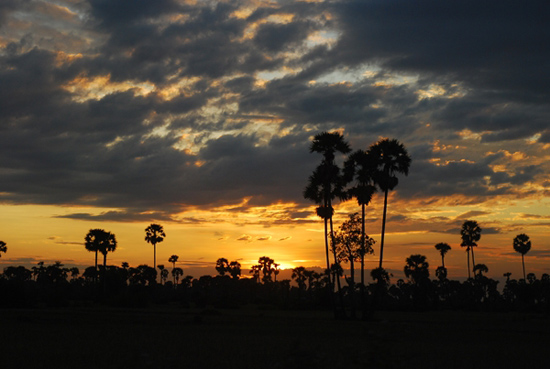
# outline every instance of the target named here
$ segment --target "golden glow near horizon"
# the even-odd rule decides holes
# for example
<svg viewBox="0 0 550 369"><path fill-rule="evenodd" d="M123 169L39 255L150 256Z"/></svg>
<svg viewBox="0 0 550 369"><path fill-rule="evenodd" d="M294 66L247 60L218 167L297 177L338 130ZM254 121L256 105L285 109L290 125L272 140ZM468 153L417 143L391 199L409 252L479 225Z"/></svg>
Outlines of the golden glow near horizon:
<svg viewBox="0 0 550 369"><path fill-rule="evenodd" d="M466 255L460 244L459 226L465 219L475 219L487 233L483 233L476 251L476 261L489 265L490 275L497 278L509 270L518 277L521 265L512 248L512 239L518 233L527 233L533 242L532 255L526 254L526 262L530 270L538 275L550 271L546 261L535 256L550 249L546 237L550 216L546 215L550 203L547 199L533 200L518 200L483 206L441 206L433 209L415 210L415 204L406 204L390 196L389 217L396 215L405 216L400 221L388 223L387 228L384 265L397 277L401 272L407 256L417 253L427 255L432 271L440 264L440 256L433 246L439 242L446 242L453 248L446 257L446 264L453 276L464 276L466 272ZM167 258L173 254L179 255L181 265L188 269L203 267L204 274L215 274L215 261L221 257L239 261L246 270L262 256L269 256L284 269L300 266L322 268L325 264L324 253L323 222L314 215L314 205L306 210L312 213L307 219L297 220L288 217L285 212L295 204L277 204L272 206L253 207L242 213L231 211L237 206L224 206L207 210L193 210L179 214L176 221L159 221L164 227L168 237L157 248L158 264L168 265ZM90 266L93 262L93 255L84 249L83 238L90 228L101 228L115 233L118 243L117 251L108 255L108 265L119 265L124 261L133 266L152 263L152 249L144 240L144 230L148 222L116 222L67 219L60 216L82 212L98 215L112 209L98 209L36 205L1 205L2 240L8 244L8 251L0 260L1 265L33 265L40 261L50 262L59 261L67 265ZM375 268L378 258L381 205L377 200L367 208L367 233L376 240L375 253L367 258L367 269ZM335 226L336 230L349 213L361 210L351 201L336 207ZM491 233L491 229L500 229L498 234Z"/></svg>

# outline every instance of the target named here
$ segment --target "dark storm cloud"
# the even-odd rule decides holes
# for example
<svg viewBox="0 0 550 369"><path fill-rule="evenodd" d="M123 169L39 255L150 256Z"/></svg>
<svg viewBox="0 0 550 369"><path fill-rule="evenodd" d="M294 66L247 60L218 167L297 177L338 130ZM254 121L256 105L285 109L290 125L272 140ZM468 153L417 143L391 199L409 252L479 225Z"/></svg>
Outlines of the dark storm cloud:
<svg viewBox="0 0 550 369"><path fill-rule="evenodd" d="M92 15L97 19L101 21L103 25L110 26L115 26L132 22L148 18L153 18L173 11L177 11L180 7L179 2L174 0L155 0L154 2L147 0L87 0L91 7Z"/></svg>
<svg viewBox="0 0 550 369"><path fill-rule="evenodd" d="M538 180L542 169L524 162L507 172L494 172L490 165L505 158L503 153L491 154L473 161L460 161L461 157L448 157L444 166L429 161L436 156L430 141L458 140L458 132L466 128L481 135L481 144L495 144L540 136L539 142L550 142L548 92L548 27L541 22L550 5L543 3L448 1L348 1L319 4L293 1L256 7L247 17L233 15L249 5L246 1L221 3L211 1L188 5L178 1L89 0L88 8L78 5L84 36L75 31L75 37L98 37L88 50L65 60L65 55L38 42L40 31L32 29L15 43L9 37L0 51L0 199L18 203L76 204L120 208L115 212L63 215L75 219L133 221L147 217L169 219L173 213L192 205L241 204L243 198L250 198L248 205L265 205L282 200L307 205L301 195L308 176L321 157L308 152L310 136L321 131L341 127L354 146L365 148L380 137L396 137L409 146L413 162L409 177L400 178L398 190L401 197L451 196L457 194L479 197L513 193L524 184ZM0 27L19 10L32 11L25 2L0 2ZM334 42L315 44L311 37L318 32L333 33ZM87 87L81 81L93 81L96 76L107 80L107 87ZM435 84L444 92L420 99L419 90L428 91ZM180 150L184 128L193 150ZM174 88L168 99L160 91L166 86ZM428 123L433 127L428 134L416 136ZM145 83L151 88L146 93L136 86ZM257 132L265 121L271 122L263 132ZM353 77L343 84L341 74ZM371 73L363 76L367 64ZM415 78L399 80L403 75Z"/></svg>
<svg viewBox="0 0 550 369"><path fill-rule="evenodd" d="M477 87L492 88L505 92L529 95L533 98L541 98L548 93L548 74L544 72L548 64L548 49L540 49L550 41L550 35L544 18L549 14L550 6L547 1L534 1L527 4L514 1L449 1L425 0L413 2L402 0L378 1L350 1L337 4L335 8L343 34L334 50L342 63L355 64L372 60L381 61L385 67L397 70L451 76Z"/></svg>

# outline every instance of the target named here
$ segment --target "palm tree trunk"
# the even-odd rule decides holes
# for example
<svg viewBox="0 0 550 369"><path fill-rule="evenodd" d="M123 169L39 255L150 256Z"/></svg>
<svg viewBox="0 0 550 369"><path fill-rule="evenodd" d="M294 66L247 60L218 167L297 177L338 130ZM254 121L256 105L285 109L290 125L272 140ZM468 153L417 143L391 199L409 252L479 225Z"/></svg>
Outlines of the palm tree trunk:
<svg viewBox="0 0 550 369"><path fill-rule="evenodd" d="M525 266L524 261L524 255L522 252L522 260L523 272L524 280L526 280Z"/></svg>
<svg viewBox="0 0 550 369"><path fill-rule="evenodd" d="M361 302L361 306L360 306L362 313L363 318L365 318L366 303L365 302L365 293L364 264L366 251L365 244L366 239L365 230L365 204L362 204L362 242L361 265Z"/></svg>
<svg viewBox="0 0 550 369"><path fill-rule="evenodd" d="M336 274L335 275L335 276L339 300L341 308L342 317L346 317L345 309L344 304L343 293L341 287L340 276ZM333 221L332 214L329 220L330 222L330 229L331 241L334 246L334 238ZM335 248L333 246L333 255L335 263L335 264L339 264L337 257ZM329 201L329 206L331 206L331 204Z"/></svg>
<svg viewBox="0 0 550 369"><path fill-rule="evenodd" d="M442 267L445 268L444 260L444 256L442 253L441 257L442 255Z"/></svg>
<svg viewBox="0 0 550 369"><path fill-rule="evenodd" d="M325 244L326 258L327 270L330 271L330 264L329 251L329 247L328 236L329 238L328 231L328 220L326 217L324 218Z"/></svg>
<svg viewBox="0 0 550 369"><path fill-rule="evenodd" d="M471 277L470 270L470 252L469 248L470 250L469 246L466 251L467 251L467 258L468 274L468 279L472 278Z"/></svg>
<svg viewBox="0 0 550 369"><path fill-rule="evenodd" d="M106 251L103 255L103 269L102 273L103 289L103 290L105 294L107 290L106 283L106 267L107 253Z"/></svg>
<svg viewBox="0 0 550 369"><path fill-rule="evenodd" d="M355 277L354 275L355 271L353 258L350 258L350 273L351 271L350 280L350 296L351 312L351 316L354 320L356 318L355 289Z"/></svg>
<svg viewBox="0 0 550 369"><path fill-rule="evenodd" d="M475 270L475 263L474 252L474 248L473 246L469 249L471 249L472 257L472 265L474 272Z"/></svg>
<svg viewBox="0 0 550 369"><path fill-rule="evenodd" d="M384 239L385 233L385 229L387 210L387 205L388 191L386 188L385 192L384 201L383 215L382 226L381 238L380 255L379 268L382 268L383 256Z"/></svg>
<svg viewBox="0 0 550 369"><path fill-rule="evenodd" d="M366 252L365 245L366 238L365 229L365 204L362 204L362 233L361 238L362 236L361 243L362 250L361 257L361 283L363 287L364 285L364 260Z"/></svg>

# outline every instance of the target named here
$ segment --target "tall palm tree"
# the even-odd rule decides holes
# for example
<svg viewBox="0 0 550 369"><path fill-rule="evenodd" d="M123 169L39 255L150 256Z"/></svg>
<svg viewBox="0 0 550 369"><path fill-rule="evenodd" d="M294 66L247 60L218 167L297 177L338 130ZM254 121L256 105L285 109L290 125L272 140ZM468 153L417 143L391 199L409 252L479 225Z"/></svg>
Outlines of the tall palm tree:
<svg viewBox="0 0 550 369"><path fill-rule="evenodd" d="M329 243L328 239L329 235L328 226L330 222L330 237L333 237L332 215L334 211L332 205L332 201L337 197L343 199L347 196L344 190L345 183L339 167L335 164L335 153L348 154L351 150L349 144L344 140L343 135L337 132L323 132L315 136L310 147L310 153L320 153L324 156L321 164L317 167L311 176L303 194L305 198L311 200L319 205L316 212L324 220L325 236L325 246L327 270L330 270L329 247Z"/></svg>
<svg viewBox="0 0 550 369"><path fill-rule="evenodd" d="M166 235L163 229L162 225L156 224L150 224L145 230L146 234L145 239L147 242L152 244L154 248L154 264L152 265L156 266L156 247L157 243L159 243L163 241L164 237L166 237Z"/></svg>
<svg viewBox="0 0 550 369"><path fill-rule="evenodd" d="M472 264L475 268L475 261L474 257L473 248L477 246L477 241L479 241L481 236L481 229L476 221L468 220L463 223L461 230L461 235L462 241L461 246L466 247L468 267L468 278L471 278L470 269L470 260L469 262L470 250L472 253Z"/></svg>
<svg viewBox="0 0 550 369"><path fill-rule="evenodd" d="M514 238L513 243L513 247L516 252L520 253L522 257L522 261L523 271L524 281L526 278L525 265L524 260L524 256L531 248L531 242L529 238L526 234L519 234Z"/></svg>
<svg viewBox="0 0 550 369"><path fill-rule="evenodd" d="M384 203L382 225L380 249L380 255L379 268L382 268L383 258L383 253L387 212L388 193L396 187L398 183L398 179L396 175L397 173L408 175L409 168L411 163L411 159L404 145L395 139L389 139L385 138L372 145L369 149L369 153L375 157L377 170L376 175L376 182L378 186L384 193Z"/></svg>
<svg viewBox="0 0 550 369"><path fill-rule="evenodd" d="M372 244L367 247L366 243L365 220L365 209L372 199L373 195L376 191L375 183L376 169L376 162L373 155L362 150L358 150L352 154L344 164L344 174L347 182L355 181L355 185L348 190L348 194L352 197L356 198L358 203L361 207L362 212L361 219L361 245L360 260L362 293L364 293L365 280L364 273L364 266L365 256L369 249L372 254Z"/></svg>
<svg viewBox="0 0 550 369"><path fill-rule="evenodd" d="M436 249L440 252L442 259L442 267L445 268L445 265L444 260L446 253L452 248L446 243L437 243L435 246Z"/></svg>
<svg viewBox="0 0 550 369"><path fill-rule="evenodd" d="M6 253L7 251L7 246L5 242L4 241L0 241L0 256L1 258L1 253Z"/></svg>

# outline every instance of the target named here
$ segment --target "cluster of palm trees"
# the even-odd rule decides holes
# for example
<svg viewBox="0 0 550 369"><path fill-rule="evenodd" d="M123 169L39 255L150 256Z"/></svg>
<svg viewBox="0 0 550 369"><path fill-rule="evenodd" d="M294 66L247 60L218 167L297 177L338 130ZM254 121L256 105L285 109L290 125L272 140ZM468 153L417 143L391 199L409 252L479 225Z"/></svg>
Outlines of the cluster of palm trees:
<svg viewBox="0 0 550 369"><path fill-rule="evenodd" d="M314 136L310 148L311 153L320 153L323 157L321 162L310 176L308 183L303 193L304 197L317 204L316 214L324 220L325 234L325 249L327 270L331 269L329 254L329 237L331 243L335 245L335 233L333 227L333 202L337 199L343 201L355 198L361 208L362 229L361 234L362 249L366 250L367 237L365 231L365 209L371 201L374 194L378 189L384 193L384 201L380 248L379 268L383 268L383 255L389 191L393 190L398 184L398 174L408 175L411 159L404 145L397 140L385 138L372 145L366 150L357 150L347 157L341 169L336 162L336 154L348 155L352 150L340 132L323 132ZM336 248L332 246L334 264L339 264Z"/></svg>
<svg viewBox="0 0 550 369"><path fill-rule="evenodd" d="M103 270L106 270L107 262L107 253L116 251L117 245L116 236L112 233L101 229L91 229L87 234L86 233L84 247L89 251L95 253L95 269L98 270L98 253L103 254ZM153 265L156 266L156 245L164 240L166 236L162 225L152 223L145 230L145 241L153 245L154 251L154 260ZM175 282L177 272L175 267L175 263L177 260L177 255L173 255L168 262L172 262L174 267L172 271ZM161 271L161 282L163 277L164 265L159 265L157 266ZM2 247L0 243L0 251L2 251Z"/></svg>

